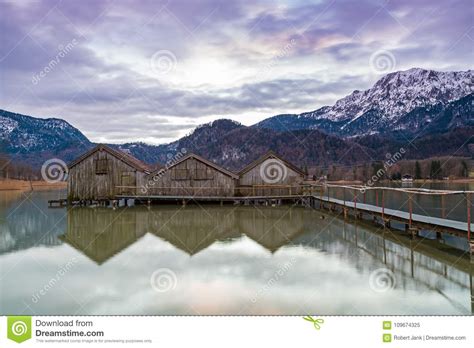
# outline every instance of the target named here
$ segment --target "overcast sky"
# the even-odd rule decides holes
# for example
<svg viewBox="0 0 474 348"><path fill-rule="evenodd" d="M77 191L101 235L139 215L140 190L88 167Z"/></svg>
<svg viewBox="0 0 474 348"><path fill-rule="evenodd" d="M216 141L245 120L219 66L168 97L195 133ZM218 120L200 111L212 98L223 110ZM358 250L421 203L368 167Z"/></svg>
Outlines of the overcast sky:
<svg viewBox="0 0 474 348"><path fill-rule="evenodd" d="M69 121L93 141L118 143L139 140L151 143L165 143L184 135L197 125L219 118L230 118L248 125L275 114L310 111L332 103L356 89L368 88L385 73L417 67L445 70L467 70L473 66L474 14L472 1L411 0L389 1L313 1L205 0L136 1L130 0L98 1L8 1L0 0L0 108L37 117L58 117Z"/></svg>

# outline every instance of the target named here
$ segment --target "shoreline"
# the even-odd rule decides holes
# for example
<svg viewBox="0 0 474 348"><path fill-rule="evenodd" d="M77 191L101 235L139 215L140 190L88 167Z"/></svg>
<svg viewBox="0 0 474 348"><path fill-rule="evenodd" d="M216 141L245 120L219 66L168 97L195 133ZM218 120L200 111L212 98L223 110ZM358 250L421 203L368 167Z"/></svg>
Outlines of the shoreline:
<svg viewBox="0 0 474 348"><path fill-rule="evenodd" d="M474 178L460 178L458 179L441 180L437 179L417 179L412 181L411 183L425 184L426 183L448 183L461 184L466 183L468 184L473 183L474 185ZM363 181L357 180L333 180L335 181L328 180L327 183L334 184L352 184L363 185L364 183ZM402 181L400 180L379 180L378 183L402 183Z"/></svg>
<svg viewBox="0 0 474 348"><path fill-rule="evenodd" d="M0 179L0 191L31 191L54 190L59 190L67 188L67 182L50 183L41 180L35 181L22 180L12 179Z"/></svg>

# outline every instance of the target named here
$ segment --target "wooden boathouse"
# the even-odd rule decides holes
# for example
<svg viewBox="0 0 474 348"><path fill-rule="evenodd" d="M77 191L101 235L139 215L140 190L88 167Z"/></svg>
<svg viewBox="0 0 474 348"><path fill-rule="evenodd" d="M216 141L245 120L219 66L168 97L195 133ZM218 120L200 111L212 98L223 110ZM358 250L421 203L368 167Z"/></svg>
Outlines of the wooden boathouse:
<svg viewBox="0 0 474 348"><path fill-rule="evenodd" d="M271 196L286 195L301 194L301 185L305 178L305 173L300 169L291 163L275 154L274 152L270 151L248 165L239 172L239 183L238 187L240 195L245 196L249 195L260 196L273 195Z"/></svg>
<svg viewBox="0 0 474 348"><path fill-rule="evenodd" d="M88 151L69 164L67 203L91 204L89 202L104 202L125 199L133 199L149 201L165 200L202 200L222 202L233 202L235 198L252 197L264 200L269 197L282 199L287 198L293 198L297 195L302 194L302 184L305 178L304 171L272 152L267 153L245 167L237 174L222 167L194 153L190 153L166 166L156 165L160 169L152 170L150 166L123 152L101 144ZM60 206L64 203L61 199Z"/></svg>
<svg viewBox="0 0 474 348"><path fill-rule="evenodd" d="M144 185L146 176L151 172L150 167L132 156L123 152L102 144L100 144L90 150L68 164L68 201L93 201L110 200L115 199L116 194L135 194L133 187Z"/></svg>
<svg viewBox="0 0 474 348"><path fill-rule="evenodd" d="M146 176L145 184L139 188L139 195L143 196L159 196L198 197L233 197L239 176L195 154L190 153L177 161L166 168L162 168L151 173Z"/></svg>
<svg viewBox="0 0 474 348"><path fill-rule="evenodd" d="M237 174L195 154L189 154L162 169L153 171L149 167L132 156L104 145L98 145L69 164L68 189L68 199L49 201L50 206L67 202L73 205L90 204L119 205L126 204L130 201L149 205L153 202L173 202L184 205L189 201L255 205L277 205L286 202L313 208L328 209L347 218L351 215L360 221L367 217L387 228L392 228L394 224L402 225L413 238L417 238L422 230L434 231L438 234L446 233L465 238L469 241L470 254L474 254L474 238L472 234L471 221L472 191L431 190L419 188L400 188L321 184L304 181L305 176L302 170L271 152L264 155L244 168ZM465 200L467 208L465 218L449 219L445 214L445 200L451 197L460 197L461 201ZM416 211L415 200L427 195L439 197L441 217L436 213L428 213L423 209ZM406 195L407 206L393 206L391 198L397 195Z"/></svg>

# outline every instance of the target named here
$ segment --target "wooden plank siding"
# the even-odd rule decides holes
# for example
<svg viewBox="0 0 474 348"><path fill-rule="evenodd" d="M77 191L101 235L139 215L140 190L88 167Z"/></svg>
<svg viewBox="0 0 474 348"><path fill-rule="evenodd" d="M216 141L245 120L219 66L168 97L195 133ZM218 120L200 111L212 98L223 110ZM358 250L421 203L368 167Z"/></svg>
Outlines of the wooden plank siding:
<svg viewBox="0 0 474 348"><path fill-rule="evenodd" d="M97 147L84 154L69 165L68 196L68 201L95 200L110 200L125 196L132 197L158 197L162 196L173 197L213 197L217 198L259 196L288 196L302 194L302 183L304 179L304 173L296 167L272 153L268 153L242 170L239 176L195 154L188 154L170 166L151 173L146 165L131 156L104 145L98 145ZM282 171L272 172L272 168L265 168L270 160L272 165L278 164ZM273 180L276 176L278 180Z"/></svg>
<svg viewBox="0 0 474 348"><path fill-rule="evenodd" d="M304 173L297 167L282 159L272 152L268 152L257 160L246 167L239 173L238 195L245 196L272 196L285 195L300 194L301 188L300 186L304 179Z"/></svg>
<svg viewBox="0 0 474 348"><path fill-rule="evenodd" d="M79 200L89 200L112 199L118 194L136 194L137 187L143 185L147 173L144 169L132 162L130 156L111 149L105 146L101 145L92 150L87 156L83 156L74 162L69 166L68 183L68 200L74 201Z"/></svg>
<svg viewBox="0 0 474 348"><path fill-rule="evenodd" d="M194 154L190 154L172 166L164 170L153 173L147 176L146 195L157 196L205 196L228 197L233 196L237 179L236 175L223 169L212 163ZM144 194L144 189L140 191Z"/></svg>

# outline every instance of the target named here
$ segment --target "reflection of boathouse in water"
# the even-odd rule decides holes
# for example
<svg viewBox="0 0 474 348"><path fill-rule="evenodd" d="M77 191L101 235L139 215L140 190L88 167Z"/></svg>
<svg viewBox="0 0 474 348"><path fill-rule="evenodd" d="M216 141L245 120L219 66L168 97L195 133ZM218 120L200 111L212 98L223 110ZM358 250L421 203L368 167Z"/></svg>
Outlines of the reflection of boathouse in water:
<svg viewBox="0 0 474 348"><path fill-rule="evenodd" d="M474 297L473 267L468 258L452 249L447 252L440 252L437 240L426 243L416 243L402 234L372 232L368 228L354 224L346 224L343 219L321 220L317 233L313 233L315 227L309 222L314 220L314 211L297 208L289 209L278 207L264 210L263 214L249 207L228 208L224 207L210 209L206 215L199 207L190 207L177 211L174 207L164 206L156 210L139 207L132 209L125 209L119 214L109 209L99 209L77 208L69 210L67 230L60 238L99 265L112 259L116 255L148 234L168 243L192 257L205 251L215 243L225 245L226 241L248 238L272 254L287 248L313 248L325 253L336 254L341 250L341 244L349 251L355 270L362 272L367 264L357 255L361 253L381 262L395 274L413 278L425 286L437 289L448 300L460 306L459 299L453 298L443 290L454 286L465 289ZM396 286L405 287L403 281L398 280ZM474 302L471 301L472 313L474 313Z"/></svg>

